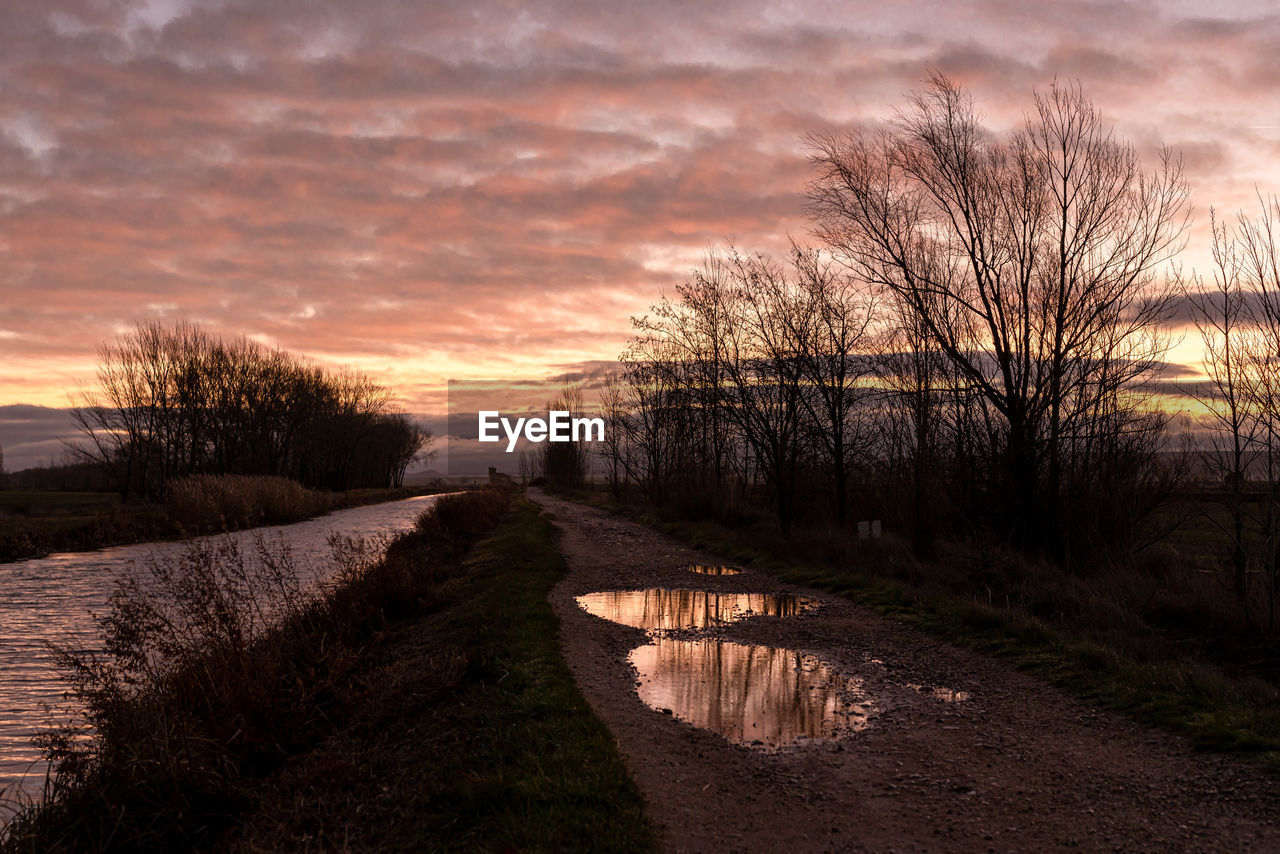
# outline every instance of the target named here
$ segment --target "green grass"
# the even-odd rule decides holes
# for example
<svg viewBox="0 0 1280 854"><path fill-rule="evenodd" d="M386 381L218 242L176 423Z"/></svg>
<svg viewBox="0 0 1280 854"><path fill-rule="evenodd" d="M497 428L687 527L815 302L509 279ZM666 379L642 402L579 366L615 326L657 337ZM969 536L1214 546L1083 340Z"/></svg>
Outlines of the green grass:
<svg viewBox="0 0 1280 854"><path fill-rule="evenodd" d="M837 566L799 562L781 557L780 552L750 544L746 535L715 522L673 522L589 496L570 496L621 513L731 562L749 565L783 580L831 592L953 644L997 657L1102 707L1126 713L1145 723L1187 736L1197 748L1242 754L1273 771L1280 771L1280 693L1274 683L1244 675L1232 675L1195 658L1140 660L1067 625L1050 624L1015 608L1003 608L934 588L926 589L849 565Z"/></svg>
<svg viewBox="0 0 1280 854"><path fill-rule="evenodd" d="M468 561L457 601L439 629L472 655L474 663L458 701L444 707L436 726L453 731L461 749L440 755L431 782L435 789L416 841L440 847L533 850L649 850L653 845L651 833L641 814L639 794L629 779L608 730L592 715L559 653L558 622L547 601L547 594L566 568L552 541L552 529L529 502L520 500L509 520L495 536L480 545Z"/></svg>
<svg viewBox="0 0 1280 854"><path fill-rule="evenodd" d="M439 593L445 603L438 611L394 632L381 647L365 681L365 698L339 737L270 784L258 813L237 840L245 850L292 850L304 834L324 848L343 844L363 850L554 851L568 850L649 851L655 844L638 796L608 730L588 708L560 655L557 620L546 597L566 568L554 545L552 528L530 503L520 498L497 531L473 549L457 575L445 581Z"/></svg>

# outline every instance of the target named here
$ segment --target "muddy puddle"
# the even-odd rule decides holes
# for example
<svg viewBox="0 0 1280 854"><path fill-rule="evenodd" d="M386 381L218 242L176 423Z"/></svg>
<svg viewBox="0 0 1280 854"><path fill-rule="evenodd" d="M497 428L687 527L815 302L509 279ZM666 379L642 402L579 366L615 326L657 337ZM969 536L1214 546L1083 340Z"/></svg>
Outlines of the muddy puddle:
<svg viewBox="0 0 1280 854"><path fill-rule="evenodd" d="M651 641L631 651L629 661L637 673L636 689L640 699L653 709L716 733L734 743L757 749L774 750L811 741L831 739L866 728L879 708L859 677L846 676L816 657L796 650L736 642L703 636L706 630L756 616L792 617L817 608L818 601L792 594L742 593L652 588L643 590L609 591L576 596L576 603L587 612L613 622L646 630ZM951 704L969 699L969 693L935 685L889 682L897 689ZM883 661L871 657L867 663L883 668Z"/></svg>
<svg viewBox="0 0 1280 854"><path fill-rule="evenodd" d="M922 694L930 695L935 699L945 702L962 702L970 698L969 692L959 691L946 687L925 685L914 683L905 683L904 687Z"/></svg>
<svg viewBox="0 0 1280 854"><path fill-rule="evenodd" d="M576 602L587 612L614 622L648 631L651 641L633 650L628 658L638 675L636 686L640 699L654 709L716 733L735 743L762 749L776 749L807 740L833 738L865 727L872 705L861 690L861 680L845 677L813 656L794 650L701 637L672 637L671 633L703 630L755 616L791 617L818 607L817 601L789 594L740 593L654 588L645 590L611 591L578 596Z"/></svg>
<svg viewBox="0 0 1280 854"><path fill-rule="evenodd" d="M693 564L686 567L689 572L703 575L716 576L731 576L740 574L740 570L728 566L718 565L707 565Z"/></svg>
<svg viewBox="0 0 1280 854"><path fill-rule="evenodd" d="M638 673L637 693L646 705L692 724L715 732L732 742L755 748L776 749L811 739L827 739L865 728L872 705L861 689L861 680L844 677L816 658L793 650L709 639L685 640L658 638L632 651L628 658Z"/></svg>
<svg viewBox="0 0 1280 854"><path fill-rule="evenodd" d="M792 616L817 607L816 601L790 594L728 593L678 589L672 590L654 588L645 590L617 591L594 593L576 597L577 604L589 613L617 623L656 632L690 629L704 629L754 616Z"/></svg>

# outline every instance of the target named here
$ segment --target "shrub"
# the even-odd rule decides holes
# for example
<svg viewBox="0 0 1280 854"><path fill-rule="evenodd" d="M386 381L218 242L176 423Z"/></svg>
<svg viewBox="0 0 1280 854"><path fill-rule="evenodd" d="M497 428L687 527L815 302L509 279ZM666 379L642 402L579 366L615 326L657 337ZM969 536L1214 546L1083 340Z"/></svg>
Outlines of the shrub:
<svg viewBox="0 0 1280 854"><path fill-rule="evenodd" d="M253 783L332 731L344 695L356 690L360 642L372 632L430 606L439 582L457 563L462 551L500 520L510 495L484 491L439 498L410 531L390 543L380 557L377 543L351 538L330 539L336 570L325 580L310 582L286 547L256 535L251 552L230 539L189 543L178 558L153 561L120 577L106 613L99 618L99 649L56 648L57 663L71 678L74 722L46 732L39 740L54 769L45 805L23 810L0 837L0 850L174 850L209 844L252 799ZM218 493L197 487L189 493L197 499Z"/></svg>
<svg viewBox="0 0 1280 854"><path fill-rule="evenodd" d="M301 520L324 512L332 507L330 494L309 489L287 478L274 476L224 475L194 475L170 482L166 487L165 502L170 519L177 526L187 531L230 530L271 522L287 522Z"/></svg>

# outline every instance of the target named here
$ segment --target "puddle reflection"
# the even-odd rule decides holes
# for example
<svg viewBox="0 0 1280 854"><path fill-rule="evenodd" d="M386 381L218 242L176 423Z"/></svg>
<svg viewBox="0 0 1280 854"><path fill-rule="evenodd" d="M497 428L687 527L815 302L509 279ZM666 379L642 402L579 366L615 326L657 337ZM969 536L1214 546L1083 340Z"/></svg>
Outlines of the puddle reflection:
<svg viewBox="0 0 1280 854"><path fill-rule="evenodd" d="M724 593L689 590L656 589L600 592L576 597L577 604L591 614L625 625L657 632L681 629L700 629L753 616L792 616L817 607L816 601L790 594L738 593Z"/></svg>
<svg viewBox="0 0 1280 854"><path fill-rule="evenodd" d="M740 574L740 570L731 567L719 565L702 565L694 564L687 567L688 571L699 574L713 576L730 576Z"/></svg>
<svg viewBox="0 0 1280 854"><path fill-rule="evenodd" d="M904 686L919 693L932 695L936 699L946 702L961 702L969 699L969 693L964 691L958 691L947 687L931 686L913 683L908 683Z"/></svg>
<svg viewBox="0 0 1280 854"><path fill-rule="evenodd" d="M792 616L817 607L817 601L790 594L718 592L656 589L600 592L577 597L577 604L592 615L649 631L652 641L631 651L629 659L639 675L637 690L641 700L654 709L716 733L735 743L762 749L775 749L812 739L828 739L865 728L874 705L863 691L862 679L846 677L813 656L795 650L726 641L713 638L677 639L662 633L678 630L698 630L754 616Z"/></svg>
<svg viewBox="0 0 1280 854"><path fill-rule="evenodd" d="M629 659L639 674L638 696L655 710L669 710L675 717L714 732L735 743L762 748L779 748L807 739L830 738L865 728L874 703L862 693L860 679L844 677L812 656L793 650L707 639L683 640L659 638L632 651Z"/></svg>

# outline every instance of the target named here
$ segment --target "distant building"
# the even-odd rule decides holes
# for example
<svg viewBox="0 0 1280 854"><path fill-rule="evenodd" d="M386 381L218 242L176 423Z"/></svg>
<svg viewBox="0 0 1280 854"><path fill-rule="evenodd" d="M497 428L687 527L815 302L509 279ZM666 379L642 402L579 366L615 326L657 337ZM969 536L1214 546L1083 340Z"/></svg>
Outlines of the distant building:
<svg viewBox="0 0 1280 854"><path fill-rule="evenodd" d="M496 467L490 466L488 470L489 485L509 485L513 483L513 479L510 475L497 471Z"/></svg>

